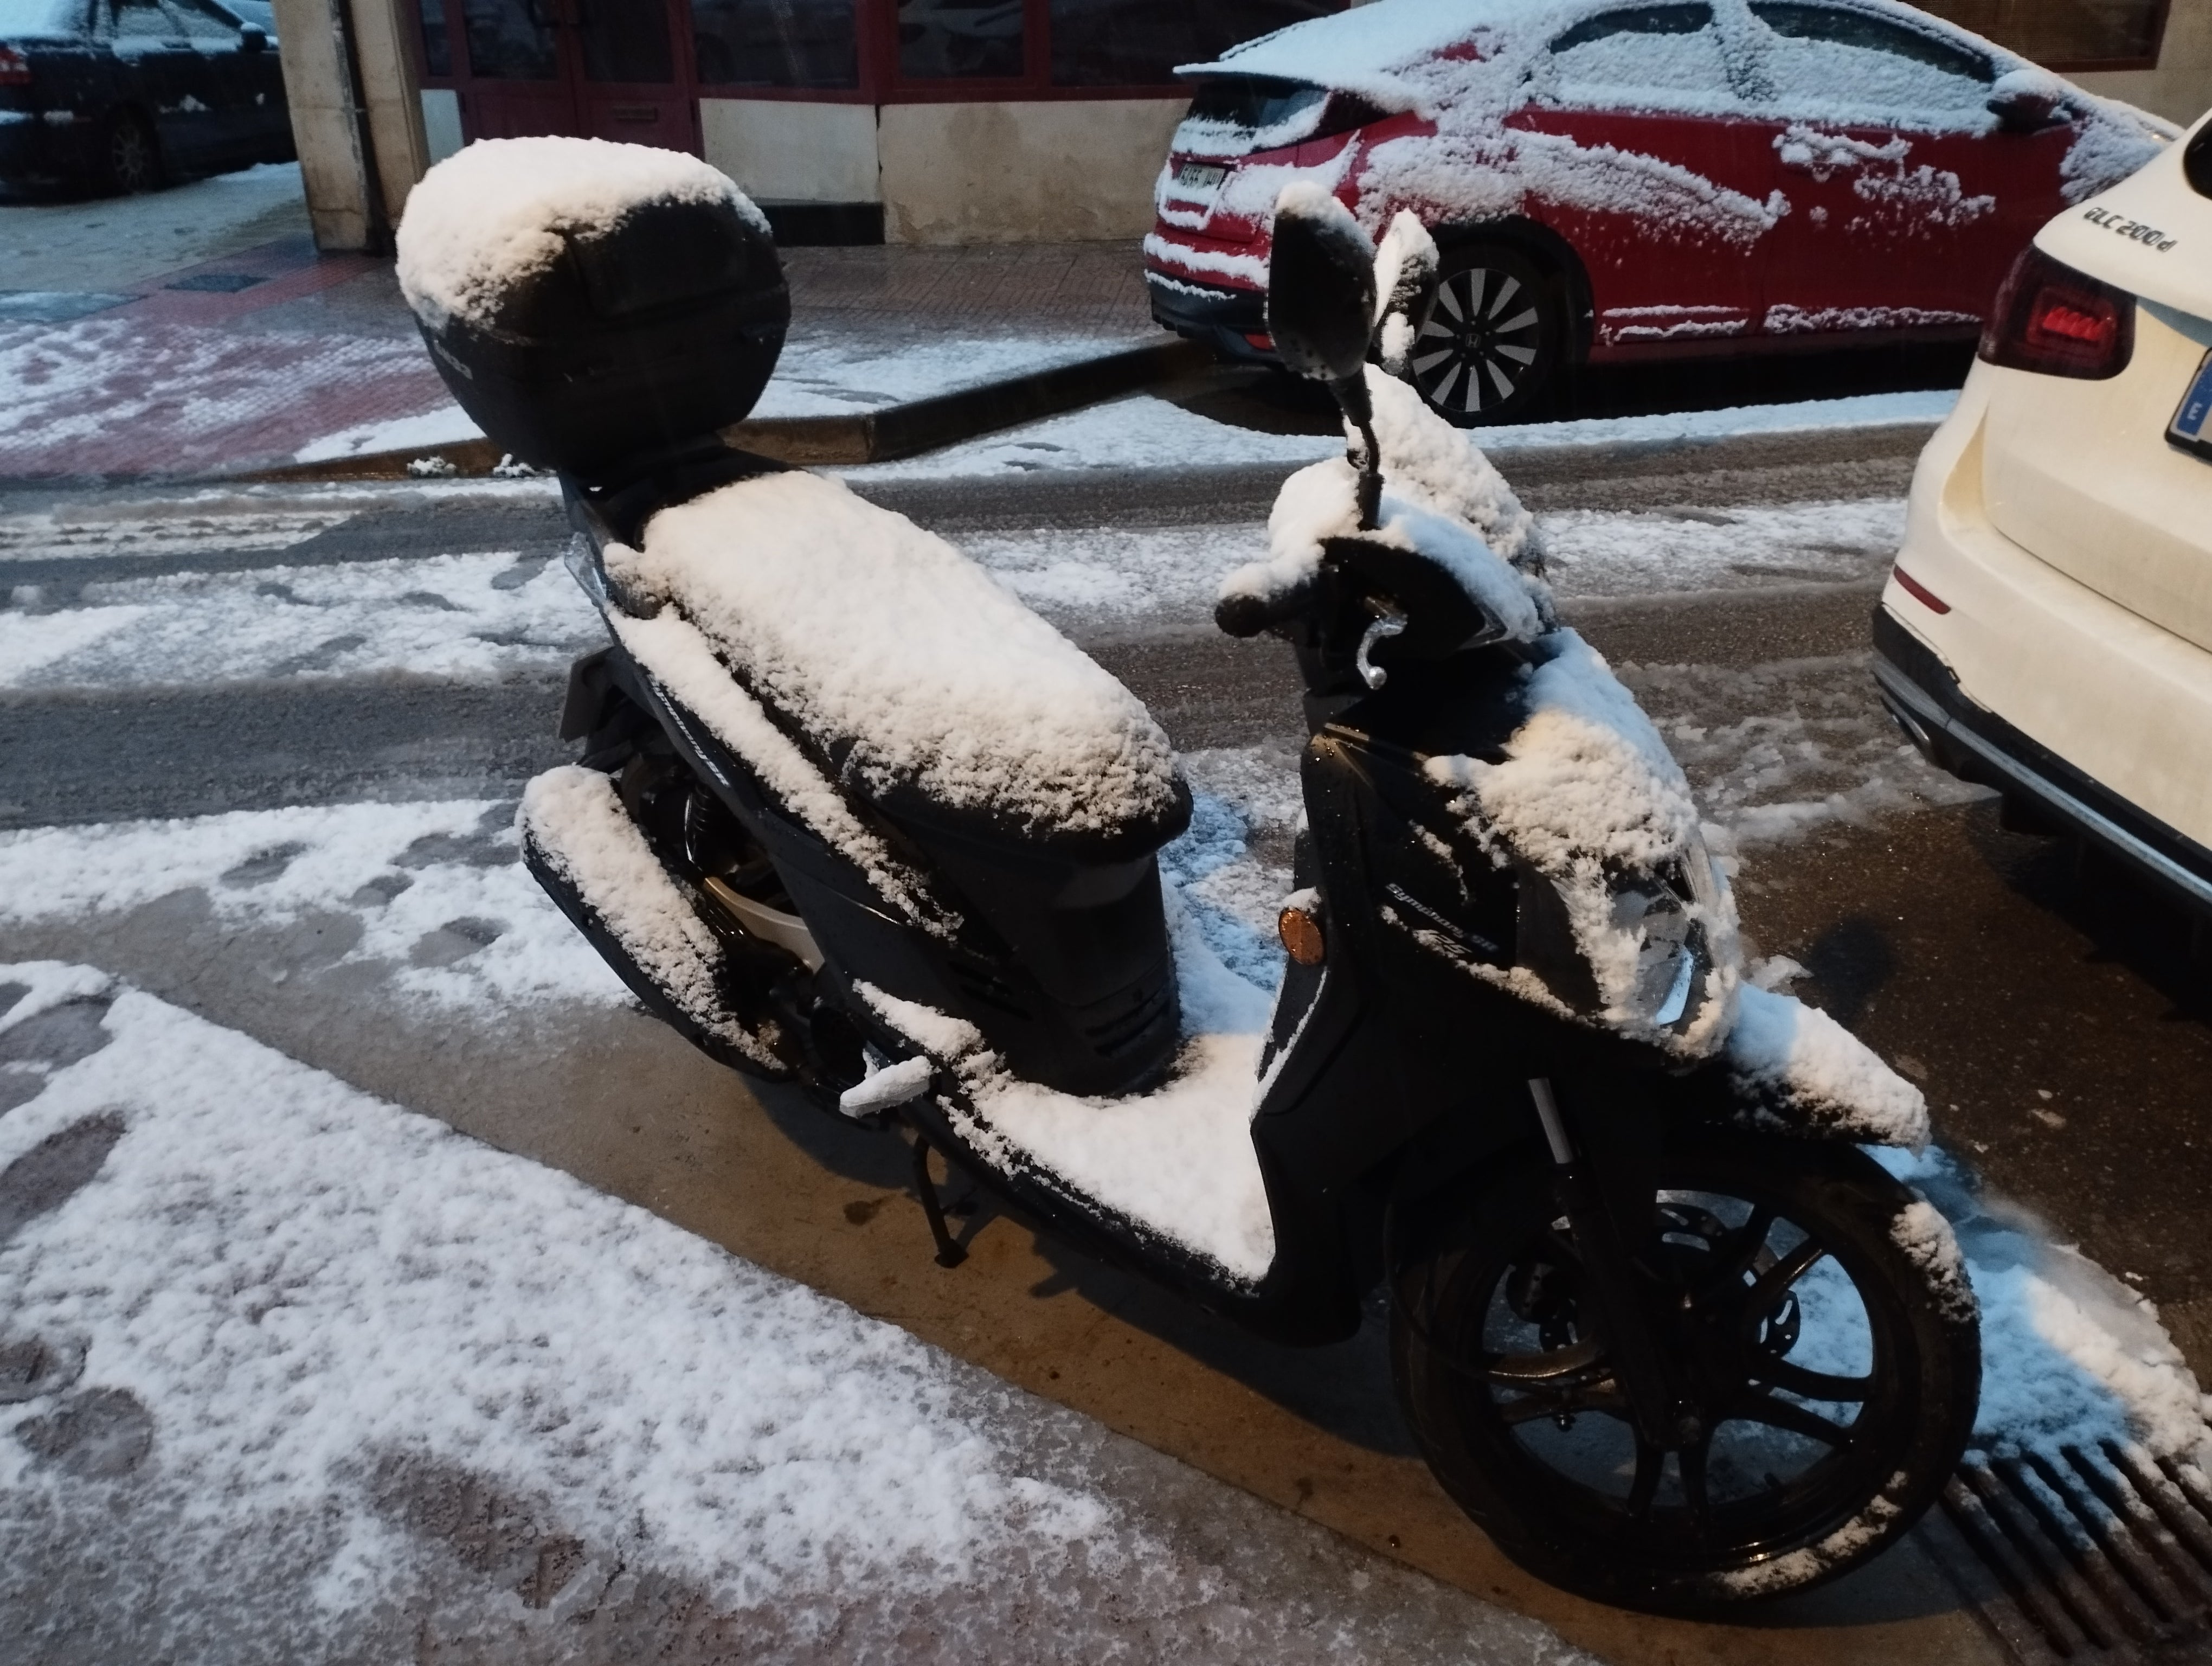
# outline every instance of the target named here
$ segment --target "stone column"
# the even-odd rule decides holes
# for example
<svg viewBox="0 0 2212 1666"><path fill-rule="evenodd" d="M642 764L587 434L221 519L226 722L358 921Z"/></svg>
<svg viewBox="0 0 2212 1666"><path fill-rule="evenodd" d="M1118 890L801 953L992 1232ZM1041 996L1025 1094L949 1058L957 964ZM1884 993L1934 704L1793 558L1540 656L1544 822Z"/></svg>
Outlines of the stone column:
<svg viewBox="0 0 2212 1666"><path fill-rule="evenodd" d="M413 59L405 31L414 25L409 0L273 0L288 101L316 244L320 250L386 252L412 185L428 168L428 159Z"/></svg>

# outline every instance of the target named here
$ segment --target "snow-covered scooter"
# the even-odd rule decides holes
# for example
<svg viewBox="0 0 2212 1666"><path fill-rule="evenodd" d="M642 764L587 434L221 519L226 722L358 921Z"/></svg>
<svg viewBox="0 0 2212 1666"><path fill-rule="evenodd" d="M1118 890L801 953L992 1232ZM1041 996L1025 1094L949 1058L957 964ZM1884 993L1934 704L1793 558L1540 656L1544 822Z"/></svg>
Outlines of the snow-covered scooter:
<svg viewBox="0 0 2212 1666"><path fill-rule="evenodd" d="M1977 1310L1943 1219L1859 1148L1925 1138L1921 1097L1826 1016L1743 981L1733 901L1667 747L1599 655L1554 618L1528 515L1483 456L1380 367L1417 351L1435 248L1407 216L1375 248L1343 207L1316 191L1285 192L1274 230L1269 323L1285 361L1336 390L1350 453L1291 477L1273 514L1270 556L1226 581L1217 618L1232 635L1287 638L1306 684L1305 809L1273 1006L1217 958L1157 862L1193 808L1165 735L1122 687L946 543L828 479L732 450L715 436L755 402L780 350L789 305L767 225L726 179L689 157L585 140L473 145L417 185L399 234L402 283L453 392L501 446L561 474L577 538L571 562L612 640L575 667L562 728L583 755L530 783L520 816L526 860L645 1006L719 1061L909 1137L940 1263L957 1262L927 1164L933 1148L1028 1220L1269 1338L1317 1344L1348 1336L1382 1285L1403 1414L1437 1477L1504 1551L1548 1580L1613 1603L1687 1612L1800 1590L1866 1561L1911 1526L1960 1456L1978 1393Z"/></svg>

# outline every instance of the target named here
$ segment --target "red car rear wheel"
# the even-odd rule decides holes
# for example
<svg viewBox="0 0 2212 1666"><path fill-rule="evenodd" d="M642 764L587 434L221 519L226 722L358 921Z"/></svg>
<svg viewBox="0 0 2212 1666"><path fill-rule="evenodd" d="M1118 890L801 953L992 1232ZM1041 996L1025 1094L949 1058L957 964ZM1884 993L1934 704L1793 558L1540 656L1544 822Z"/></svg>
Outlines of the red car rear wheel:
<svg viewBox="0 0 2212 1666"><path fill-rule="evenodd" d="M1462 427L1522 420L1552 381L1564 342L1562 308L1555 289L1538 264L1519 251L1502 244L1469 244L1444 252L1434 302L1419 330L1408 361L1410 379L1426 403L1446 419Z"/></svg>

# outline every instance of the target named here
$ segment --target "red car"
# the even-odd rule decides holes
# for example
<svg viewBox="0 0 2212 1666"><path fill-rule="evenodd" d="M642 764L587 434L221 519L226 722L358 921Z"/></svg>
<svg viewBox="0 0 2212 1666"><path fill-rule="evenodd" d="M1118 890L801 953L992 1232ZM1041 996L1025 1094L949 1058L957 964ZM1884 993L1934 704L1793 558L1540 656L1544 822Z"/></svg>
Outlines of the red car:
<svg viewBox="0 0 2212 1666"><path fill-rule="evenodd" d="M1264 307L1273 203L1293 177L1320 180L1377 234L1401 208L1416 213L1441 246L1443 277L1409 361L1413 381L1432 407L1461 424L1510 420L1526 410L1560 365L1974 336L2010 262L2045 220L2139 168L2178 130L2130 106L2096 97L1954 26L1892 0L1379 0L1279 31L1182 71L1198 88L1156 187L1157 226L1144 245L1153 313L1163 325L1249 361L1273 358Z"/></svg>

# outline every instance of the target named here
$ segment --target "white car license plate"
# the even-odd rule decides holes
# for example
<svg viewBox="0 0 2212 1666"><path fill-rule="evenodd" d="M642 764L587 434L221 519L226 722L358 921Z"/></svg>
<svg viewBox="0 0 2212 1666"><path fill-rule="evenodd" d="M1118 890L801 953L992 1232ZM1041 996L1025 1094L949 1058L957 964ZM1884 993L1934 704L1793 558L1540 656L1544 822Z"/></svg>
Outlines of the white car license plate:
<svg viewBox="0 0 2212 1666"><path fill-rule="evenodd" d="M1181 188L1196 192L1209 192L1218 187L1228 171L1225 167L1188 161L1180 164L1176 175L1176 183Z"/></svg>
<svg viewBox="0 0 2212 1666"><path fill-rule="evenodd" d="M2208 352L2198 368L2190 386L2169 424L2166 433L2170 443L2212 461L2212 352Z"/></svg>

